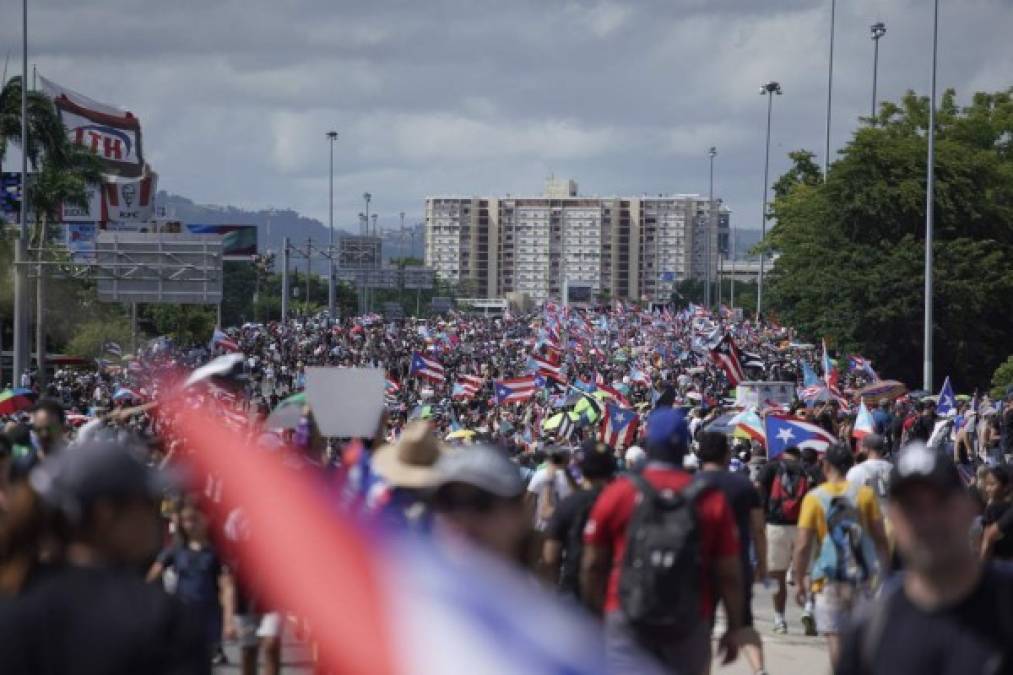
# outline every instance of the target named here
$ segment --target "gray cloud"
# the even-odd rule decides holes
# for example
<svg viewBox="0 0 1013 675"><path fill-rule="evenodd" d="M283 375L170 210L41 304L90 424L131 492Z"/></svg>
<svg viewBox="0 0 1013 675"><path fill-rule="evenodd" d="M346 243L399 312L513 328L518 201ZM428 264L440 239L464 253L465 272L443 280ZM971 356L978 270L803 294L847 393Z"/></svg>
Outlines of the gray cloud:
<svg viewBox="0 0 1013 675"><path fill-rule="evenodd" d="M716 190L730 205L740 228L759 226L765 106L757 91L761 81L779 79L786 93L775 101L771 174L784 170L786 152L800 147L823 150L829 0L517 0L510 2L447 0L356 3L291 0L139 2L135 0L57 1L31 7L31 59L50 79L133 111L143 120L147 155L161 176L160 186L201 201L254 207L289 206L326 221L328 128L341 132L336 151L336 222L352 225L364 190L374 193L373 208L392 226L401 210L419 219L424 195L537 192L548 173L578 178L583 192L601 194L707 191L707 146L718 145ZM927 93L931 7L917 0L851 0L838 3L833 144L839 148L869 107L872 51L868 25L882 19L890 31L881 43L880 99L897 98L908 88ZM1008 0L942 2L940 88L955 87L965 102L973 91L1011 86L1013 17ZM19 9L10 3L0 10L0 51L10 49L13 69L19 66Z"/></svg>

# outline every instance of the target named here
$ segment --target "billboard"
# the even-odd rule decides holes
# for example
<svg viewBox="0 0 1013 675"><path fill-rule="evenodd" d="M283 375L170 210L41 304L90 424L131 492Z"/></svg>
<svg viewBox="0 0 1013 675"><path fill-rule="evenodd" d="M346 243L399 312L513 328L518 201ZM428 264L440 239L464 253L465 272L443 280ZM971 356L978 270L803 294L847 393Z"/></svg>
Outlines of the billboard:
<svg viewBox="0 0 1013 675"><path fill-rule="evenodd" d="M52 100L71 142L88 148L102 160L107 173L121 176L138 177L144 173L140 121L130 113L89 98L40 76L43 93Z"/></svg>
<svg viewBox="0 0 1013 675"><path fill-rule="evenodd" d="M186 233L197 235L214 235L222 238L223 256L224 260L248 260L257 254L258 248L258 229L256 225L221 224L212 225L196 224L186 224Z"/></svg>
<svg viewBox="0 0 1013 675"><path fill-rule="evenodd" d="M94 223L102 220L102 192L99 186L94 184L90 184L85 187L87 204L85 206L65 204L62 205L62 222L67 223Z"/></svg>
<svg viewBox="0 0 1013 675"><path fill-rule="evenodd" d="M66 238L66 245L71 258L74 262L88 262L95 259L95 251L97 227L95 223L87 223L73 222L67 223Z"/></svg>
<svg viewBox="0 0 1013 675"><path fill-rule="evenodd" d="M14 223L18 222L21 197L21 177L20 173L12 172L5 172L0 175L0 218L5 222Z"/></svg>
<svg viewBox="0 0 1013 675"><path fill-rule="evenodd" d="M147 222L153 219L154 196L157 184L157 174L149 171L143 177L126 177L106 176L103 186L103 211L101 220L113 222Z"/></svg>

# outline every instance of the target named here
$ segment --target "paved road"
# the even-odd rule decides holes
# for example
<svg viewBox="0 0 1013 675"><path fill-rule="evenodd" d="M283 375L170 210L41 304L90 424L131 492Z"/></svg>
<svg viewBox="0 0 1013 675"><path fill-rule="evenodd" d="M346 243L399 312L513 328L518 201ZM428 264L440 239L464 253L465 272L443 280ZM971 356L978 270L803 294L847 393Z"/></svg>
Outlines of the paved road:
<svg viewBox="0 0 1013 675"><path fill-rule="evenodd" d="M829 662L823 638L804 636L799 622L800 610L792 604L788 609L789 631L788 635L777 635L772 632L773 622L773 608L769 591L757 584L754 590L754 603L755 625L763 640L767 669L770 675L823 675L830 672ZM310 675L308 651L292 637L292 631L288 629L283 652L283 672L289 675ZM714 666L714 675L753 675L744 658L740 657L736 662L726 667ZM239 672L238 661L238 648L227 645L226 652L230 661L230 665L217 668L215 672L221 675L234 675Z"/></svg>
<svg viewBox="0 0 1013 675"><path fill-rule="evenodd" d="M801 611L794 602L789 591L789 605L787 615L789 626L788 635L778 635L773 633L773 608L770 591L757 584L754 588L754 625L762 637L767 671L772 675L824 675L830 672L829 659L823 637L806 637L799 621ZM715 675L753 675L744 658L740 657L737 661L726 667L715 667L714 671Z"/></svg>

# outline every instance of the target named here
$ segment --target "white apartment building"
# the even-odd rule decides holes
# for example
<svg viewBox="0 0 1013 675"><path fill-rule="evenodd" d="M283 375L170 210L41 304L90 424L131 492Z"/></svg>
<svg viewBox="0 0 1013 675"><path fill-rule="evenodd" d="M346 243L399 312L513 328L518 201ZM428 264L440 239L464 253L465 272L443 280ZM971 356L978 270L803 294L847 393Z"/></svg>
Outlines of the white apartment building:
<svg viewBox="0 0 1013 675"><path fill-rule="evenodd" d="M706 267L706 239L710 205L707 199L698 195L660 195L656 197L578 197L576 182L550 179L545 195L530 197L429 197L426 201L426 265L433 267L440 278L465 286L468 292L494 298L510 292L523 293L537 301L560 297L564 281L590 283L597 298L607 296L641 300L663 300L669 298L676 282L691 278L703 278ZM720 241L727 241L728 212L715 202L721 213L710 230L712 269L716 271Z"/></svg>

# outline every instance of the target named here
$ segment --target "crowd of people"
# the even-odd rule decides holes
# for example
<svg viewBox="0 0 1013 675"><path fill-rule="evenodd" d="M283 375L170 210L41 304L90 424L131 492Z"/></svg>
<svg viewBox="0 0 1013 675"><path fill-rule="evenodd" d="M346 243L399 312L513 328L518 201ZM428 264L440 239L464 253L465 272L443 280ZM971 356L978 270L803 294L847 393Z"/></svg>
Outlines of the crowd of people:
<svg viewBox="0 0 1013 675"><path fill-rule="evenodd" d="M472 549L541 585L543 601L563 605L577 623L591 618L603 657L594 672L710 673L715 647L724 663L741 656L755 674L766 673L763 639L751 612L755 583L770 584L775 614L772 632L825 636L832 666L840 673L1013 673L1013 575L1001 563L1013 557L1013 397L955 399L884 386L867 360L802 343L792 329L699 308L647 310L624 304L578 311L548 303L535 314L491 318L461 315L387 322L375 315L333 321L325 315L217 330L208 345L178 345L159 337L130 355L23 381L29 403L0 420L0 673L202 673L227 660L222 644L237 641L243 673L280 672L282 632L292 625L310 646L319 672L341 672L321 628L286 602L248 543L266 527L228 493L246 478L203 461L213 451L194 431L191 411L213 411L212 421L250 452L284 458L273 470L320 477L336 512L385 537L419 537L439 550ZM319 411L305 398L307 368L380 368L386 381L377 430L370 438L324 437ZM776 451L743 417L744 413L789 420L819 435ZM792 397L755 399L743 410L745 381L789 383ZM801 610L797 629L788 622L790 592ZM286 495L263 495L284 508ZM337 400L364 394L340 390Z"/></svg>

